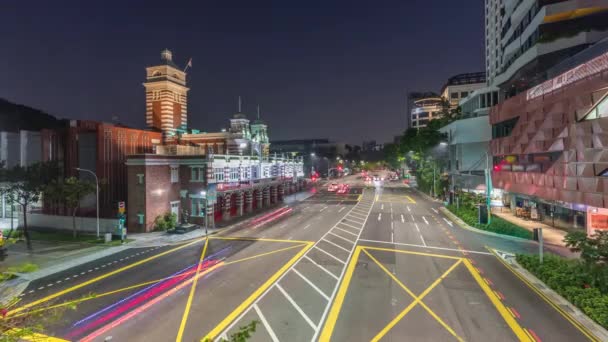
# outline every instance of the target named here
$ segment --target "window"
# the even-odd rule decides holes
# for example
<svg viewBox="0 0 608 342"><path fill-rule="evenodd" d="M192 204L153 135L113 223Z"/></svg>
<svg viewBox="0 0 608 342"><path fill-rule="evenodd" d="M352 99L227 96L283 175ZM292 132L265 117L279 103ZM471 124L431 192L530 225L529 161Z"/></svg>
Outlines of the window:
<svg viewBox="0 0 608 342"><path fill-rule="evenodd" d="M224 180L224 169L222 168L214 168L214 178L216 182L223 182Z"/></svg>
<svg viewBox="0 0 608 342"><path fill-rule="evenodd" d="M171 165L170 170L171 183L177 183L179 180L179 167L177 166L172 166Z"/></svg>
<svg viewBox="0 0 608 342"><path fill-rule="evenodd" d="M137 174L138 182L138 184L144 184L144 174Z"/></svg>
<svg viewBox="0 0 608 342"><path fill-rule="evenodd" d="M191 167L191 182L203 182L204 180L204 167Z"/></svg>
<svg viewBox="0 0 608 342"><path fill-rule="evenodd" d="M462 98L466 98L468 96L468 92L466 91L462 92L460 94L461 99Z"/></svg>
<svg viewBox="0 0 608 342"><path fill-rule="evenodd" d="M418 114L418 118L427 118L429 117L429 113L427 112L421 112Z"/></svg>
<svg viewBox="0 0 608 342"><path fill-rule="evenodd" d="M234 168L230 168L230 180L238 180L239 178L239 168L237 167L232 167Z"/></svg>
<svg viewBox="0 0 608 342"><path fill-rule="evenodd" d="M454 92L450 94L450 98L453 99L458 99L458 92Z"/></svg>
<svg viewBox="0 0 608 342"><path fill-rule="evenodd" d="M137 214L138 218L138 224L142 225L143 223L144 225L144 214L140 213Z"/></svg>
<svg viewBox="0 0 608 342"><path fill-rule="evenodd" d="M492 126L492 137L495 138L499 138L509 136L514 128L519 118L519 117L511 119L510 119L496 124Z"/></svg>
<svg viewBox="0 0 608 342"><path fill-rule="evenodd" d="M205 212L204 199L200 198L191 198L191 211L190 215L194 217L204 217Z"/></svg>
<svg viewBox="0 0 608 342"><path fill-rule="evenodd" d="M254 179L258 179L259 177L258 172L258 168L255 166L251 166L251 174L252 174L251 178Z"/></svg>
<svg viewBox="0 0 608 342"><path fill-rule="evenodd" d="M605 97L597 106L590 111L584 119L586 120L590 120L604 117L608 116L608 97Z"/></svg>

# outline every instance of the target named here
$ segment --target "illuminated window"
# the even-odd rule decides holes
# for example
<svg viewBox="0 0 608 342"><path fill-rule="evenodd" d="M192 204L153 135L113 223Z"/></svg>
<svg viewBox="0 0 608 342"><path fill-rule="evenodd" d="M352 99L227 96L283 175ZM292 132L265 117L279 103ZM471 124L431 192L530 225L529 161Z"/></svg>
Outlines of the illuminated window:
<svg viewBox="0 0 608 342"><path fill-rule="evenodd" d="M179 170L178 166L171 166L170 169L171 183L177 183L179 180Z"/></svg>

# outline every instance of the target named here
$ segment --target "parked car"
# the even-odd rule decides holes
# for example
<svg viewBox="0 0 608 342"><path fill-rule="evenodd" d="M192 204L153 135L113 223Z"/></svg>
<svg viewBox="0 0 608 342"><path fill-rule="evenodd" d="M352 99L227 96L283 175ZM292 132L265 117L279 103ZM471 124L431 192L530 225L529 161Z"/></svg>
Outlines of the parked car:
<svg viewBox="0 0 608 342"><path fill-rule="evenodd" d="M336 183L331 183L328 187L328 191L330 192L334 192L338 190L338 184Z"/></svg>

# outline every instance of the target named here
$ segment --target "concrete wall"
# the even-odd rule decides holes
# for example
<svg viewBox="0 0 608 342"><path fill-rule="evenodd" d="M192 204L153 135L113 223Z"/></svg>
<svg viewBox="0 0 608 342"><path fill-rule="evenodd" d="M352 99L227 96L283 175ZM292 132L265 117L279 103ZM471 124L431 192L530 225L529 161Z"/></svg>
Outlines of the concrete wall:
<svg viewBox="0 0 608 342"><path fill-rule="evenodd" d="M28 228L45 228L70 231L72 230L72 216L63 216L39 214L31 213L27 215L28 224ZM96 217L76 217L76 227L81 232L96 233ZM118 224L118 219L108 219L100 218L100 233L110 232L114 232ZM19 221L19 227L23 227L23 218L20 214Z"/></svg>

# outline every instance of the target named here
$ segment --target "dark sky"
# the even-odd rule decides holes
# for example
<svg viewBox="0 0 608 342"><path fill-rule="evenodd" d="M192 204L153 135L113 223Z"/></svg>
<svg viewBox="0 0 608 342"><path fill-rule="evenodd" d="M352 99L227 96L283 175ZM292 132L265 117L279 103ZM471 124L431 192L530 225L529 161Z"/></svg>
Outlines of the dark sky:
<svg viewBox="0 0 608 342"><path fill-rule="evenodd" d="M257 102L262 106L262 115L270 127L271 140L321 137L358 144L365 139L375 139L379 142L389 141L405 128L405 91L438 89L453 74L483 70L483 0L313 1L264 1L260 0L236 1L53 1L3 0L0 5L0 97L44 110L59 117L110 121L115 114L123 123L138 127L144 126L144 67L158 63L161 49L170 48L178 65L184 65L189 57L193 57L193 67L189 72L189 125L209 132L227 126L228 119L236 110L237 96L242 95L246 113L253 119Z"/></svg>

